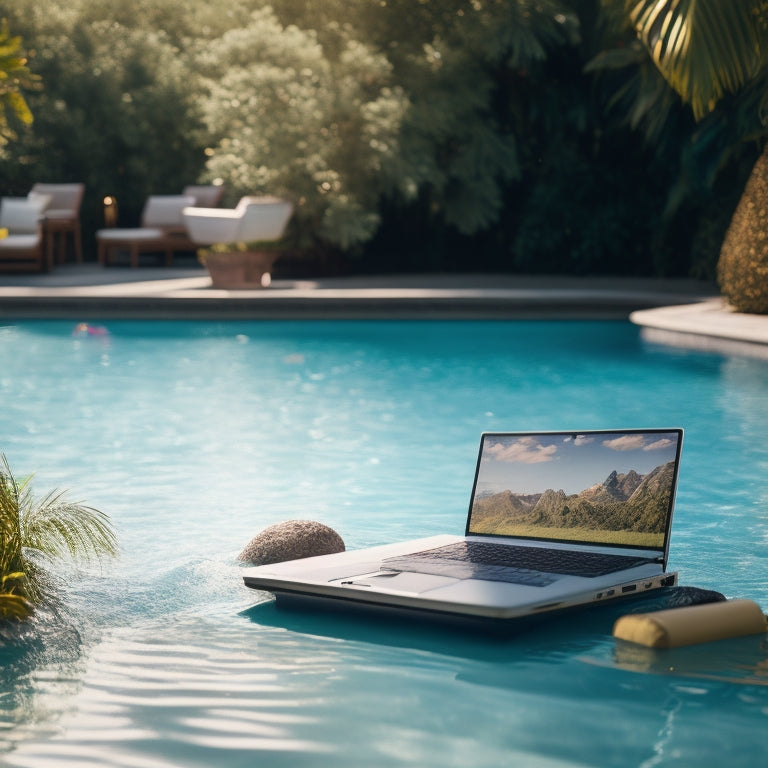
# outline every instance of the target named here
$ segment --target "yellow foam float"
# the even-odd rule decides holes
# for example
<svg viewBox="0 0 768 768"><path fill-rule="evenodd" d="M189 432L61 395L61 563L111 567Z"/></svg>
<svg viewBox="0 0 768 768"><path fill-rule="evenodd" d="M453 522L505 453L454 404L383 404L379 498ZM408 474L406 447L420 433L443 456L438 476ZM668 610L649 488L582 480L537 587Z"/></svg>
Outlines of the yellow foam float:
<svg viewBox="0 0 768 768"><path fill-rule="evenodd" d="M768 622L759 605L751 600L736 599L657 611L649 613L622 616L614 623L613 634L615 638L654 648L670 648L768 632Z"/></svg>

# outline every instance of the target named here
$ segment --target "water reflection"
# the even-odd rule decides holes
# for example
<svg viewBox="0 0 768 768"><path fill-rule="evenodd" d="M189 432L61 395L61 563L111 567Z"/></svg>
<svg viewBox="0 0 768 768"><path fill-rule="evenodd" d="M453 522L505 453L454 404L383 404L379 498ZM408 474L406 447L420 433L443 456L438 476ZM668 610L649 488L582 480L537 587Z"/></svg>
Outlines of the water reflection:
<svg viewBox="0 0 768 768"><path fill-rule="evenodd" d="M617 668L640 673L714 680L745 685L768 686L768 637L764 635L751 635L681 648L665 649L654 649L618 640L614 649L613 662Z"/></svg>
<svg viewBox="0 0 768 768"><path fill-rule="evenodd" d="M80 633L69 617L54 609L38 608L33 617L23 624L8 623L0 624L0 753L5 752L39 724L56 718L64 712L73 696L80 688L83 669L83 646Z"/></svg>

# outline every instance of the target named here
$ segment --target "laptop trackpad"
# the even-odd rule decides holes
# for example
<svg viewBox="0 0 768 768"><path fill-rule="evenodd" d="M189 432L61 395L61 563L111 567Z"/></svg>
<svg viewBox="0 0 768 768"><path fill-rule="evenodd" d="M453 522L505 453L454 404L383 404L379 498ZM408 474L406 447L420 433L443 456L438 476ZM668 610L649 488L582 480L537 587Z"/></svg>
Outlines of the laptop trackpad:
<svg viewBox="0 0 768 768"><path fill-rule="evenodd" d="M343 586L363 588L368 587L374 587L378 590L416 594L455 583L460 579L446 576L408 572L379 571L374 573L365 574L354 577L347 577L340 579L334 579L333 582Z"/></svg>

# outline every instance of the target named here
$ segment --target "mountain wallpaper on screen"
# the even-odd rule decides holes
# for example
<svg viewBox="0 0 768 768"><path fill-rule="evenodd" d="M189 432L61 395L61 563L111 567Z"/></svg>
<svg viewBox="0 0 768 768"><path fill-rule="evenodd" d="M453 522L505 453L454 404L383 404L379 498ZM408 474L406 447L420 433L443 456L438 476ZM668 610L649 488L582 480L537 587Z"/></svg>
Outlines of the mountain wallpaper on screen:
<svg viewBox="0 0 768 768"><path fill-rule="evenodd" d="M476 497L473 502L471 532L504 535L518 534L529 527L583 531L613 531L640 534L653 534L652 540L663 540L673 481L674 461L657 467L644 476L632 470L623 475L613 471L604 481L573 495L566 495L564 491L548 489L540 493L516 494L508 490ZM573 538L584 538L581 534Z"/></svg>

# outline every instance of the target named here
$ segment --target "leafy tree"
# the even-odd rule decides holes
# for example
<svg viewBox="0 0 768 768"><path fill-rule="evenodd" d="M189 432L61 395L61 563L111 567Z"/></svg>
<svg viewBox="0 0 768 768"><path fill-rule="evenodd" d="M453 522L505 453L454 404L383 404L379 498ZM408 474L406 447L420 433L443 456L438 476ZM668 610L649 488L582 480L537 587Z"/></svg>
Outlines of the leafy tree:
<svg viewBox="0 0 768 768"><path fill-rule="evenodd" d="M514 108L499 87L507 70L523 69L546 58L548 48L569 43L578 37L578 20L559 0L474 3L464 0L430 3L407 0L311 3L304 0L275 0L273 8L255 13L247 30L233 29L206 45L207 80L211 96L206 105L207 123L215 139L208 170L240 190L254 184L261 189L291 190L300 203L297 218L303 229L343 249L369 240L378 227L384 202L401 217L412 207L427 207L436 226L448 226L468 236L495 226L504 209L506 185L521 176ZM282 100L276 80L286 89L291 78L290 97ZM281 40L281 53L276 53L268 38Z"/></svg>
<svg viewBox="0 0 768 768"><path fill-rule="evenodd" d="M95 509L66 500L63 493L56 490L40 500L34 497L31 490L31 477L19 482L13 475L4 455L0 455L0 619L23 619L30 615L35 604L52 597L45 574L29 552L39 553L51 559L69 558L80 561L88 561L117 553L117 542L107 516Z"/></svg>
<svg viewBox="0 0 768 768"><path fill-rule="evenodd" d="M269 8L253 12L247 26L227 31L219 39L207 41L197 58L208 94L204 104L207 125L214 142L209 151L209 176L223 178L233 198L246 193L267 193L288 196L297 206L297 217L305 242L315 237L345 249L369 238L379 222L376 207L379 194L397 180L397 151L400 122L406 103L403 92L391 82L391 68L384 57L339 30L340 41L333 55L321 46L315 32L282 25Z"/></svg>
<svg viewBox="0 0 768 768"><path fill-rule="evenodd" d="M84 229L89 232L103 225L102 200L107 193L118 198L122 224L137 225L141 208L148 194L179 193L184 185L196 182L205 162L199 117L182 50L173 41L183 35L150 26L157 18L170 19L170 3L136 0L126 26L110 18L111 5L77 0L70 3L46 2L44 8L31 0L17 0L13 7L14 21L36 50L34 69L42 78L45 87L28 98L36 117L33 130L22 136L0 168L6 194L25 194L34 181L82 181L87 185L83 209ZM177 8L175 17L185 17Z"/></svg>
<svg viewBox="0 0 768 768"><path fill-rule="evenodd" d="M698 251L712 252L736 203L735 194L757 156L756 143L764 133L758 108L764 92L761 67L736 94L730 85L751 72L747 58L737 62L717 96L689 87L703 63L686 75L682 57L664 42L666 12L696 14L696 29L705 24L709 60L730 50L712 37L714 16L700 9L722 6L728 16L759 7L757 2L586 0L322 0L100 0L17 0L6 10L11 26L30 49L30 68L45 87L26 96L36 122L0 155L2 194L25 194L34 181L85 181L84 226L86 233L102 225L102 198L109 193L119 200L121 225L134 225L148 193L174 193L205 176L225 180L231 205L241 193L284 193L298 205L291 232L298 244L314 250L349 254L355 269L477 268L575 272L686 273L693 231ZM686 97L709 110L699 121L668 85L664 68ZM751 42L750 33L724 22L728 40ZM638 147L636 130L643 130L647 142Z"/></svg>

